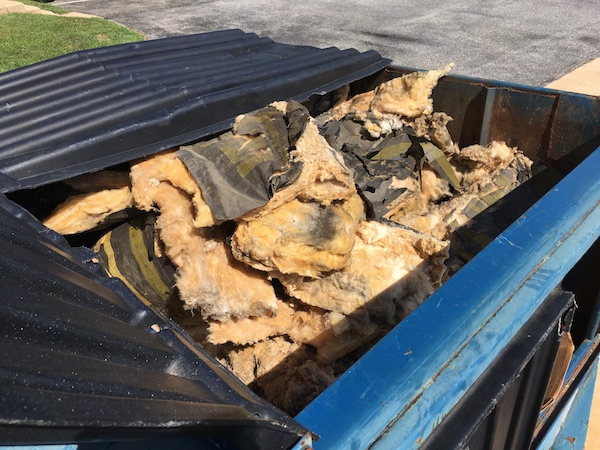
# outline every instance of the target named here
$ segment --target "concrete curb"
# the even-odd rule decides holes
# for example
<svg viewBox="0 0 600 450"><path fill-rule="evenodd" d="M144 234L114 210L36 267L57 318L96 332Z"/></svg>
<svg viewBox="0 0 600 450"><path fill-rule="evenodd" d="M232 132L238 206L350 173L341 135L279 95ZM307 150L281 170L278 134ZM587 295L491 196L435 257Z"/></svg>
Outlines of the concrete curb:
<svg viewBox="0 0 600 450"><path fill-rule="evenodd" d="M15 12L26 12L25 5L19 2L8 0L0 0L0 14L7 14Z"/></svg>
<svg viewBox="0 0 600 450"><path fill-rule="evenodd" d="M558 79L553 81L545 86L547 88L554 89L595 96L600 96L600 57L589 62L570 72Z"/></svg>

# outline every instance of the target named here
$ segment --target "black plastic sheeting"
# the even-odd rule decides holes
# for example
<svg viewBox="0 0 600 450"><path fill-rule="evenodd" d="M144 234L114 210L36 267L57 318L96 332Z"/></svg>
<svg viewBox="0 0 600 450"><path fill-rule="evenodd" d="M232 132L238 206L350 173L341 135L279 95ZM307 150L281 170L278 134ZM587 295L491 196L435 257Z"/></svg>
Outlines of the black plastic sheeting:
<svg viewBox="0 0 600 450"><path fill-rule="evenodd" d="M61 236L49 231L25 211L0 194L0 278L2 305L0 313L0 444L63 443L94 440L159 438L185 435L203 439L203 448L288 448L307 431L292 419L255 395L186 336L177 325L148 309L116 279L109 279L101 275L99 265L93 262L93 254L88 248L70 248Z"/></svg>
<svg viewBox="0 0 600 450"><path fill-rule="evenodd" d="M229 128L237 115L265 106L272 101L294 99L304 102L313 94L325 93L384 69L390 62L373 51L340 50L336 48L321 49L276 43L269 39L239 30L226 30L196 35L190 35L77 52L0 75L0 192L7 192L38 186L127 161L171 147L191 142Z"/></svg>

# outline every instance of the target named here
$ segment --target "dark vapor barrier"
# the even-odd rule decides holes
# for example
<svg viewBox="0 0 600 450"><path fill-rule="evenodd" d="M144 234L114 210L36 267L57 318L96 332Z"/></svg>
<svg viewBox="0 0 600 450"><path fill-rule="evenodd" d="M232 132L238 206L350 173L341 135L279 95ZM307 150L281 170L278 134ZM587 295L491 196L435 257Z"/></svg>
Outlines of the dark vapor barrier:
<svg viewBox="0 0 600 450"><path fill-rule="evenodd" d="M33 187L124 162L198 139L229 128L237 115L262 107L273 101L293 99L304 101L313 94L328 92L383 69L390 63L374 51L360 53L355 50L324 49L275 43L271 40L238 30L227 30L197 35L190 35L77 52L0 75L0 191L6 192Z"/></svg>

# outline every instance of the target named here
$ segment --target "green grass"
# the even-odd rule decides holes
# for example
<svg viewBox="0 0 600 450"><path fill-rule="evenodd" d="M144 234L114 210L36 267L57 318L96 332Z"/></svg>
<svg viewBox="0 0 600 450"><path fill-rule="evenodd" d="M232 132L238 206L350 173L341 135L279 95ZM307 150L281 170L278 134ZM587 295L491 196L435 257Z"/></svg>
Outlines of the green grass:
<svg viewBox="0 0 600 450"><path fill-rule="evenodd" d="M14 13L0 16L0 72L4 72L75 51L143 40L142 35L118 24L99 18L75 18L47 15L20 13Z"/></svg>
<svg viewBox="0 0 600 450"><path fill-rule="evenodd" d="M37 7L41 9L47 10L53 12L57 14L64 14L69 12L71 12L67 10L59 7L53 6L49 4L38 2L31 0L16 0L23 4Z"/></svg>

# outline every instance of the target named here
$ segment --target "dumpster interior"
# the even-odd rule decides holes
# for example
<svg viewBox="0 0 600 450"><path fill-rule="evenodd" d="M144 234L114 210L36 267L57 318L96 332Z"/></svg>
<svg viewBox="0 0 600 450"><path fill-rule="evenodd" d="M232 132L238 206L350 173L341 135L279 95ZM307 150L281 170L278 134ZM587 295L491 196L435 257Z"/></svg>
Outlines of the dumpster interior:
<svg viewBox="0 0 600 450"><path fill-rule="evenodd" d="M438 289L600 145L598 99L448 76L451 67L425 73L391 67L303 101L277 102L238 116L231 130L205 135L107 166L100 166L81 174L51 175L51 181L31 187L5 190L6 197L15 204L10 214L39 222L38 231L80 254L100 277L120 279L110 288L136 295L140 311L148 309L163 321L153 329L159 335L169 327L194 341L192 353L199 351L217 373L231 372L269 405L294 417L392 329ZM570 313L565 332L572 331L575 348L597 331L597 323L588 318L598 313L597 285L589 286L593 278L574 269L561 288L575 294L576 310L571 295L556 293L561 303L546 328L552 331L566 325L555 318ZM573 110L589 112L588 121L572 121ZM556 355L559 341L535 347ZM241 393L246 409L255 411L254 400ZM286 416L261 410L256 417L273 415L283 424ZM543 380L544 387L531 394L541 402L548 379ZM291 427L296 438L306 430ZM523 439L528 440L533 432L531 423ZM479 437L474 428L472 445Z"/></svg>

